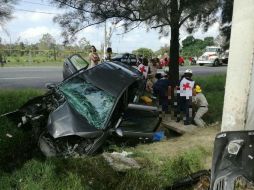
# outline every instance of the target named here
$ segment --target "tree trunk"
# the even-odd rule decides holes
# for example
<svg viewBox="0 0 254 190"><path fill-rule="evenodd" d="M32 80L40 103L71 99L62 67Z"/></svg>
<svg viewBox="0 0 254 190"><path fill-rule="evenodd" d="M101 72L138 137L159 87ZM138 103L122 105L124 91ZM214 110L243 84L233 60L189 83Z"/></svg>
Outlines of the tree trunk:
<svg viewBox="0 0 254 190"><path fill-rule="evenodd" d="M176 25L171 25L171 32L170 49L170 55L169 72L169 77L173 84L173 86L176 86L178 84L179 78L179 62L178 64L179 56L179 28L178 24L174 24Z"/></svg>
<svg viewBox="0 0 254 190"><path fill-rule="evenodd" d="M179 65L178 61L179 57L179 21L178 4L178 0L171 0L170 7L171 5L171 11L170 15L171 25L170 23L171 31L170 50L170 54L169 73L169 77L173 84L173 86L174 88L177 84L178 86L179 76Z"/></svg>

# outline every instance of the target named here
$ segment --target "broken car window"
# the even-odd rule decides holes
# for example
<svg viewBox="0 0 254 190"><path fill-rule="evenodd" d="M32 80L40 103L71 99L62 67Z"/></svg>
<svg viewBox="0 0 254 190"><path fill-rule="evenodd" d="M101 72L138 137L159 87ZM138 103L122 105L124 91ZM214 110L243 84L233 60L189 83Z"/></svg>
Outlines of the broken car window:
<svg viewBox="0 0 254 190"><path fill-rule="evenodd" d="M110 112L112 109L116 98L112 96L106 92L96 87L92 84L87 82L83 79L79 77L74 77L66 82L59 86L59 90L64 94L66 99L73 107L75 109L83 116L87 119L88 123L96 128L101 129L103 129L108 116L109 116Z"/></svg>
<svg viewBox="0 0 254 190"><path fill-rule="evenodd" d="M79 70L88 66L90 64L85 60L81 58L81 57L77 55L73 55L70 59L70 60L76 68L78 70Z"/></svg>

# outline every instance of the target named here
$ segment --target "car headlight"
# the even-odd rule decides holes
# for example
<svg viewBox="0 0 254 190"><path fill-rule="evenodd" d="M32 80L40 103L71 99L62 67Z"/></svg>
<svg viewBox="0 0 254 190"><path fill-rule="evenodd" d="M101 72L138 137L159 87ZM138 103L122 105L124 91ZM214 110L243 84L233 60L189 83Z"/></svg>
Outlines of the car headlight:
<svg viewBox="0 0 254 190"><path fill-rule="evenodd" d="M237 155L238 154L243 143L243 140L232 140L234 141L230 141L227 148L229 154L233 155Z"/></svg>

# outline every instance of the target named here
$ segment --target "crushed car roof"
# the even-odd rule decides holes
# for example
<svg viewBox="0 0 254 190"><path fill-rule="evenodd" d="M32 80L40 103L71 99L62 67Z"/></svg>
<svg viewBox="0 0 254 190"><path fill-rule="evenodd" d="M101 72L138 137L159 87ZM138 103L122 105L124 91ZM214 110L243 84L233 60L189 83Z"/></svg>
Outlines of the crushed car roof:
<svg viewBox="0 0 254 190"><path fill-rule="evenodd" d="M137 80L142 80L143 78L142 74L136 69L130 66L123 64L119 62L115 63L111 62L104 62L90 69L85 70L81 70L78 75L94 85L99 88L106 91L112 95L116 97L120 95L124 89L130 85ZM70 77L71 78L74 76Z"/></svg>

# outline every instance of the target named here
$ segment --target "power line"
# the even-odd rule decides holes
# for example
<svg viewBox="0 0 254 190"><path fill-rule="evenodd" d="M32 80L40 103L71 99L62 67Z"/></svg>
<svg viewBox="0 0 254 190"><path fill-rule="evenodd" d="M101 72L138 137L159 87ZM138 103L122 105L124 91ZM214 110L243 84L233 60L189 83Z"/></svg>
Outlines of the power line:
<svg viewBox="0 0 254 190"><path fill-rule="evenodd" d="M57 13L48 12L36 11L29 10L23 9L14 9L17 11L30 12L34 13L47 14L52 15L56 15Z"/></svg>

